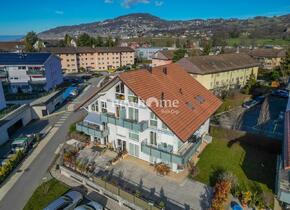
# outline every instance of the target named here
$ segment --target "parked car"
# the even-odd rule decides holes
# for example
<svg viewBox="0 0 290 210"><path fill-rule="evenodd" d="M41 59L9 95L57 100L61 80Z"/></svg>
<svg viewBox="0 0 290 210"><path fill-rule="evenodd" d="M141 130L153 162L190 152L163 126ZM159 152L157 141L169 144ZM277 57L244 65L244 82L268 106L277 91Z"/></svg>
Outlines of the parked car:
<svg viewBox="0 0 290 210"><path fill-rule="evenodd" d="M98 202L92 201L88 203L83 205L79 206L73 210L104 210L104 207L100 204Z"/></svg>
<svg viewBox="0 0 290 210"><path fill-rule="evenodd" d="M289 97L289 92L287 90L277 89L279 90L274 90L272 91L272 95L280 97L287 98Z"/></svg>
<svg viewBox="0 0 290 210"><path fill-rule="evenodd" d="M253 99L255 100L260 104L261 102L262 104L265 99L267 97L264 95L260 95L262 96L258 96Z"/></svg>
<svg viewBox="0 0 290 210"><path fill-rule="evenodd" d="M35 139L35 135L28 135L20 137L19 137L13 140L12 145L11 143L12 152L15 153L18 151L28 152L26 151L28 151L31 146L32 148L33 143Z"/></svg>
<svg viewBox="0 0 290 210"><path fill-rule="evenodd" d="M252 107L253 107L259 103L258 101L254 100L250 100L244 103L243 104L242 106L247 109L251 108Z"/></svg>
<svg viewBox="0 0 290 210"><path fill-rule="evenodd" d="M83 195L80 192L76 191L70 191L67 193L55 200L51 203L45 208L42 210L61 210L59 209L66 210L71 210L75 208L83 199Z"/></svg>

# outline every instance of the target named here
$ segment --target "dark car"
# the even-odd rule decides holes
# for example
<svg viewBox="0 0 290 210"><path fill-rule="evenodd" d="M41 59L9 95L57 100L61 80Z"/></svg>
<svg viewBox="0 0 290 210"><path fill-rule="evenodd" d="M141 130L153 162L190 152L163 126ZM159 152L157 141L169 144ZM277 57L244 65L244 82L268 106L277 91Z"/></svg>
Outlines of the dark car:
<svg viewBox="0 0 290 210"><path fill-rule="evenodd" d="M254 100L250 100L244 103L243 104L242 106L247 109L251 108L252 107L253 107L259 103L258 101Z"/></svg>
<svg viewBox="0 0 290 210"><path fill-rule="evenodd" d="M272 95L275 96L284 98L288 98L289 96L289 91L285 90L277 89L279 90L276 90L272 91Z"/></svg>

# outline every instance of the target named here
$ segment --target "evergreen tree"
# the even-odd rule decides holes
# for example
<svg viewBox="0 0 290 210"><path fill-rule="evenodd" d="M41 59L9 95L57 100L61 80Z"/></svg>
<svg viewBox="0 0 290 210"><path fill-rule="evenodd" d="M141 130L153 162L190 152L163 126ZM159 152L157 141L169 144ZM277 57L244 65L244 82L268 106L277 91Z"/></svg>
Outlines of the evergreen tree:
<svg viewBox="0 0 290 210"><path fill-rule="evenodd" d="M38 39L37 34L33 31L29 32L28 32L24 39L25 48L23 49L27 52L34 52L35 50L33 45L38 41Z"/></svg>
<svg viewBox="0 0 290 210"><path fill-rule="evenodd" d="M179 49L175 51L173 57L173 62L176 62L184 57L186 53L186 50L184 49Z"/></svg>
<svg viewBox="0 0 290 210"><path fill-rule="evenodd" d="M88 34L84 33L80 35L77 40L77 45L81 47L91 47L93 43L92 44L92 39Z"/></svg>
<svg viewBox="0 0 290 210"><path fill-rule="evenodd" d="M64 38L64 42L65 46L71 46L72 37L70 35L66 34Z"/></svg>

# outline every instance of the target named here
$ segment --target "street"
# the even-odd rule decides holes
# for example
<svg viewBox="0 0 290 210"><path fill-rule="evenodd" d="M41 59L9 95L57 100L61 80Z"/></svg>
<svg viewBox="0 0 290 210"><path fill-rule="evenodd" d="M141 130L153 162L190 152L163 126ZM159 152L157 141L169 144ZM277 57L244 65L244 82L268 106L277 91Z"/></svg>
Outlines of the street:
<svg viewBox="0 0 290 210"><path fill-rule="evenodd" d="M83 110L71 113L67 112L61 115L57 122L53 122L54 126L57 130L56 132L50 140L42 149L32 162L22 171L22 175L18 178L14 184L11 184L9 191L5 194L0 202L0 210L22 210L28 200L34 191L42 181L42 178L46 176L48 168L52 164L55 154L55 152L59 144L63 143L66 139L66 136L70 125L74 122L82 118L85 114ZM12 181L13 175L8 179L5 185L9 185L9 182ZM38 146L33 153L37 152Z"/></svg>

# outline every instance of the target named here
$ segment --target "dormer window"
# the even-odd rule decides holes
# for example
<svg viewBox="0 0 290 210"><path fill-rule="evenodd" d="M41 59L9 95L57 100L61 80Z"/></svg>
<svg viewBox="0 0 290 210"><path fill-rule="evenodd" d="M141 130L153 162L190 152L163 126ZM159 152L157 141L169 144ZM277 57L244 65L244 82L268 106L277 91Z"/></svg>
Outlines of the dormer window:
<svg viewBox="0 0 290 210"><path fill-rule="evenodd" d="M121 83L117 85L115 89L116 93L116 99L121 100L125 100L125 94L124 85L125 84Z"/></svg>

